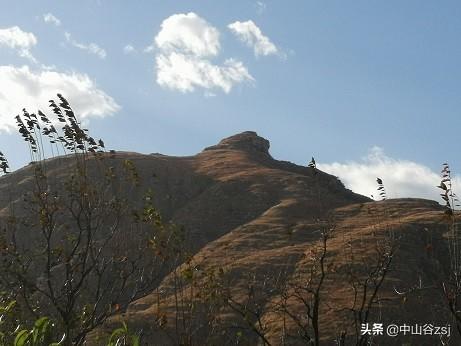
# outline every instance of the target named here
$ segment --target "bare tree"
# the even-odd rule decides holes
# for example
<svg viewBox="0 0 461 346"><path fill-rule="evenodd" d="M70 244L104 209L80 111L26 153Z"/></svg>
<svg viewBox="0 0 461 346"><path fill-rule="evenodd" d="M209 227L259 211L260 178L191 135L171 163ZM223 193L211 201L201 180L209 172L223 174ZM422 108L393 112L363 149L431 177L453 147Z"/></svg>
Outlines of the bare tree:
<svg viewBox="0 0 461 346"><path fill-rule="evenodd" d="M352 305L344 310L350 311L350 319L353 328L355 341L355 345L368 345L370 341L370 334L362 332L362 326L367 325L370 321L373 313L377 306L381 305L382 299L380 296L380 292L387 276L390 272L394 254L397 247L397 243L392 236L387 236L380 239L376 239L374 255L368 257L360 256L359 253L365 250L356 243L350 243L348 247L350 254L349 261L346 265L346 278L350 288L352 289L353 296ZM343 333L341 344L345 344L347 334ZM375 319L374 322L380 322Z"/></svg>
<svg viewBox="0 0 461 346"><path fill-rule="evenodd" d="M110 316L125 309L129 303L151 290L158 279L160 265L169 259L162 254L168 253L171 246L181 241L180 230L164 223L148 195L133 204L128 198L139 185L139 177L132 162L126 161L121 164L114 158L115 153L106 153L103 140L96 141L82 128L68 102L58 93L59 103L50 100L50 107L62 127L59 131L55 126L56 122L40 111L37 116L24 110L22 116L16 117L20 133L29 146L32 161L33 179L32 188L22 196L24 209L12 212L2 230L0 245L0 291L12 292L19 305L33 319L42 316L50 316L56 323L55 332L65 336L64 345L82 345L88 333L106 321ZM46 159L45 141L51 144L51 153L69 153L61 162ZM55 176L58 162L66 166L65 178L59 179ZM0 157L0 168L5 167Z"/></svg>
<svg viewBox="0 0 461 346"><path fill-rule="evenodd" d="M327 262L328 250L327 245L334 229L325 226L321 233L321 237L319 244L315 245L309 255L309 263L308 275L297 275L290 280L281 291L281 303L278 310L284 316L286 315L297 327L297 334L307 345L320 345L320 341L321 331L319 321L322 300L327 298L321 295L327 274Z"/></svg>

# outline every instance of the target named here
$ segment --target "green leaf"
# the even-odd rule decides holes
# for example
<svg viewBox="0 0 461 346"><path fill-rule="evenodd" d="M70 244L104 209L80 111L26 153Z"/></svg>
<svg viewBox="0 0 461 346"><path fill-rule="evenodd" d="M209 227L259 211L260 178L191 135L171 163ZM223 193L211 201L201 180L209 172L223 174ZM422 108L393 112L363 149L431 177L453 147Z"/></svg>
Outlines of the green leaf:
<svg viewBox="0 0 461 346"><path fill-rule="evenodd" d="M44 339L47 333L50 322L49 318L47 317L41 317L35 322L33 332L33 342L34 344L38 342L39 341L44 341Z"/></svg>
<svg viewBox="0 0 461 346"><path fill-rule="evenodd" d="M140 346L140 337L138 335L134 335L133 337L132 335L132 346Z"/></svg>
<svg viewBox="0 0 461 346"><path fill-rule="evenodd" d="M125 334L125 329L126 328L122 327L114 330L111 335L107 346L115 346L118 338L123 335Z"/></svg>
<svg viewBox="0 0 461 346"><path fill-rule="evenodd" d="M21 330L16 336L15 340L14 341L14 346L25 346L31 334L30 333L28 330Z"/></svg>

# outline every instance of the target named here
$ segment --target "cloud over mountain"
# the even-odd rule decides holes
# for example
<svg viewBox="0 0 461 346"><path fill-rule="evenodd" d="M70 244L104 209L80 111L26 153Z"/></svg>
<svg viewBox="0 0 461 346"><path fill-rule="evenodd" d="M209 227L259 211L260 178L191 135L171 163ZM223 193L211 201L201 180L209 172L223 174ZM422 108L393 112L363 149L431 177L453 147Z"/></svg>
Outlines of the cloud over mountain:
<svg viewBox="0 0 461 346"><path fill-rule="evenodd" d="M355 192L367 196L373 195L377 197L377 190L376 177L382 178L388 197L393 198L413 197L433 199L440 202L439 190L436 186L440 183L440 174L421 164L412 161L395 159L386 155L382 148L378 147L373 147L369 152L367 157L363 158L360 162L355 161L344 163L335 162L328 164L317 164L320 169L337 176L343 181L346 186ZM461 178L457 176L453 179L455 193L457 186L461 186Z"/></svg>
<svg viewBox="0 0 461 346"><path fill-rule="evenodd" d="M191 12L186 14L175 14L165 19L161 25L161 29L155 37L155 44L158 50L156 57L156 80L160 86L183 92L192 92L197 88L208 89L222 89L226 94L230 92L234 85L247 81L253 81L252 77L243 63L231 58L226 59L223 64L215 64L211 59L219 55L221 48L219 31L195 13Z"/></svg>
<svg viewBox="0 0 461 346"><path fill-rule="evenodd" d="M66 73L49 70L41 70L35 71L26 66L19 67L9 66L0 66L0 131L8 131L15 127L14 116L20 113L22 108L26 108L31 112L36 112L38 108L44 111L48 110L48 100L55 97L57 93L63 94L70 102L81 119L87 119L93 117L102 117L111 115L118 111L120 107L113 98L97 87L95 83L88 75L73 72L71 73Z"/></svg>

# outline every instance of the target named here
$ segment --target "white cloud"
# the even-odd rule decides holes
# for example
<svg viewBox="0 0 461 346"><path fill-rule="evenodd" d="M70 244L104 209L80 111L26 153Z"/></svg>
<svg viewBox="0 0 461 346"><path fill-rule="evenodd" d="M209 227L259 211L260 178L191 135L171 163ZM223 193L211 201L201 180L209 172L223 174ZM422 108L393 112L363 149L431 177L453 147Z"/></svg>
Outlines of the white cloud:
<svg viewBox="0 0 461 346"><path fill-rule="evenodd" d="M60 26L61 24L61 23L60 19L59 19L51 13L47 13L43 15L43 19L45 23L50 23L56 26Z"/></svg>
<svg viewBox="0 0 461 346"><path fill-rule="evenodd" d="M29 49L37 44L37 39L33 33L23 31L17 26L4 29L0 29L0 43L14 49L23 48Z"/></svg>
<svg viewBox="0 0 461 346"><path fill-rule="evenodd" d="M215 89L222 89L225 93L229 93L235 84L254 80L242 62L227 58L222 65L214 64L210 59L217 56L220 52L219 31L194 13L175 14L162 21L161 29L155 38L155 44L158 49L156 60L157 83L163 87L184 92L191 92L198 88L202 88L206 90Z"/></svg>
<svg viewBox="0 0 461 346"><path fill-rule="evenodd" d="M86 74L72 73L65 73L49 70L33 71L27 66L20 67L8 66L0 66L0 131L8 131L15 127L14 120L14 116L21 113L22 108L26 108L31 112L36 112L38 108L44 111L48 111L48 100L56 97L56 93L60 93L67 98L81 120L84 120L93 117L102 117L111 115L118 111L120 107L114 100L114 99L98 88L94 82Z"/></svg>
<svg viewBox="0 0 461 346"><path fill-rule="evenodd" d="M216 56L220 50L219 31L210 25L203 19L193 12L186 14L176 14L169 17L162 22L160 31L155 38L155 43L163 52L167 53L176 51L180 51L186 54L190 54L199 57Z"/></svg>
<svg viewBox="0 0 461 346"><path fill-rule="evenodd" d="M123 52L126 54L128 54L135 53L136 51L136 50L132 45L128 44L123 48Z"/></svg>
<svg viewBox="0 0 461 346"><path fill-rule="evenodd" d="M67 32L65 32L65 37L67 41L68 42L73 46L82 50L84 50L99 57L101 59L105 59L107 55L105 50L96 44L94 43L84 44L76 41L72 39L71 34Z"/></svg>
<svg viewBox="0 0 461 346"><path fill-rule="evenodd" d="M31 53L30 49L37 44L37 39L33 33L23 31L17 26L7 28L3 29L0 29L0 46L4 46L16 50L18 54L22 57L26 58L35 63L37 62Z"/></svg>
<svg viewBox="0 0 461 346"><path fill-rule="evenodd" d="M242 63L231 59L226 60L222 66L213 65L210 61L173 52L168 55L161 55L157 56L156 60L158 72L157 75L157 83L162 86L178 90L182 92L193 92L197 86L205 89L220 88L226 93L230 92L234 84L242 82L246 80L252 80L252 78Z"/></svg>
<svg viewBox="0 0 461 346"><path fill-rule="evenodd" d="M421 164L412 161L404 160L400 160L388 157L380 147L373 147L370 151L367 157L358 162L322 164L317 165L319 169L339 177L347 187L356 192L369 197L372 195L378 200L376 177L382 178L388 198L395 198L412 197L432 199L441 202L439 189L436 187L440 182L440 174ZM455 194L457 187L461 187L461 177L456 175L453 179L453 187Z"/></svg>
<svg viewBox="0 0 461 346"><path fill-rule="evenodd" d="M245 43L248 47L253 48L255 56L259 56L261 55L265 56L279 53L278 48L272 43L268 37L264 35L260 29L252 20L247 20L249 21L243 22L237 21L228 25L228 27L235 36L241 41Z"/></svg>

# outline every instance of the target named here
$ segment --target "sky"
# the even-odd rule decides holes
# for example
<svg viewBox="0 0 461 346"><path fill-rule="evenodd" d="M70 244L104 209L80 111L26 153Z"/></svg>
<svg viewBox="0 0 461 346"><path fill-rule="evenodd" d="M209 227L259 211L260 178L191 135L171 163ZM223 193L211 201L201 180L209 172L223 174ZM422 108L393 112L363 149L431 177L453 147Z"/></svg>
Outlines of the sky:
<svg viewBox="0 0 461 346"><path fill-rule="evenodd" d="M226 137L249 129L270 140L272 157L304 165L314 156L319 168L339 177L349 189L367 196L376 195L376 177L383 179L388 197L419 197L440 200L437 187L443 162L449 162L453 173L454 189L461 187L459 146L461 98L461 3L457 1L268 1L226 1L206 0L196 1L48 0L15 2L0 0L0 56L0 148L15 170L31 161L28 150L17 134L14 118L25 106L29 111L46 110L48 102L59 92L66 97L93 136L103 138L108 148L119 150L182 156L194 154Z"/></svg>

